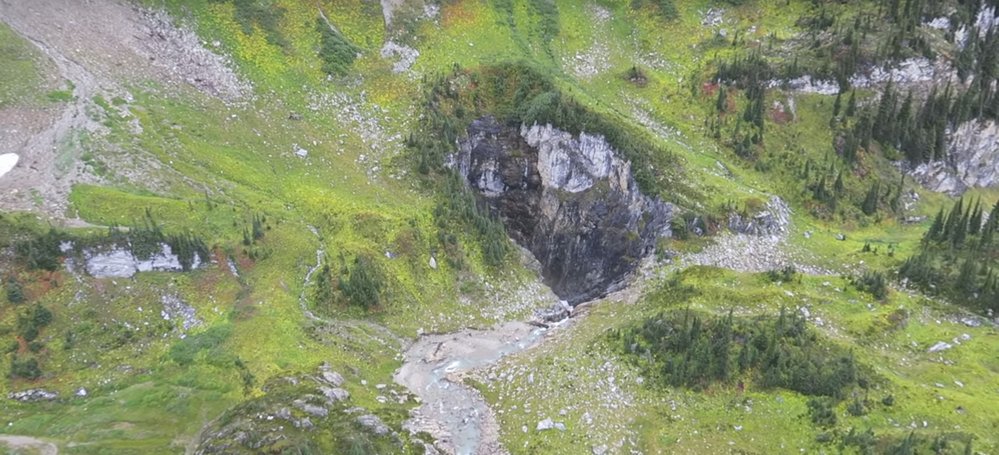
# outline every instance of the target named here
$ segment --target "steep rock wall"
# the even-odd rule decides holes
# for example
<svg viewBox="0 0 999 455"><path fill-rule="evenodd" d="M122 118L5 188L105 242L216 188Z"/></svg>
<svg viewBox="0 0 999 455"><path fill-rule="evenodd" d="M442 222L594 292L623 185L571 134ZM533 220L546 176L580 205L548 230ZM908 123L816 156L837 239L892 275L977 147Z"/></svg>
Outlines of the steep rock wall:
<svg viewBox="0 0 999 455"><path fill-rule="evenodd" d="M979 187L993 187L999 185L999 126L993 121L971 121L961 124L948 135L949 144L946 160L923 164L915 168L911 173L915 177L925 186L934 191L958 195L970 188Z"/></svg>
<svg viewBox="0 0 999 455"><path fill-rule="evenodd" d="M630 163L619 158L603 137L584 133L576 136L548 125L516 126L503 125L492 117L475 120L469 127L467 137L459 141L459 151L450 162L479 195L503 220L511 237L532 252L541 264L544 280L559 297L574 305L603 295L621 287L630 272L634 271L642 257L652 252L659 237L669 236L673 206L641 194L631 174Z"/></svg>

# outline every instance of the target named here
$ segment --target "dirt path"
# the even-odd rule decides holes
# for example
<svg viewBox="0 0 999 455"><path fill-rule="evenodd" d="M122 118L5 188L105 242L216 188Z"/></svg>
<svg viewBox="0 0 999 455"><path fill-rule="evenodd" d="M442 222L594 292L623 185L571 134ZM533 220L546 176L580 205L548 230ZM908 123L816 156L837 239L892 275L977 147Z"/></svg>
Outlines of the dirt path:
<svg viewBox="0 0 999 455"><path fill-rule="evenodd" d="M0 445L6 445L9 450L17 451L24 450L34 450L43 455L58 455L58 449L55 444L43 441L32 437L11 435L0 435Z"/></svg>

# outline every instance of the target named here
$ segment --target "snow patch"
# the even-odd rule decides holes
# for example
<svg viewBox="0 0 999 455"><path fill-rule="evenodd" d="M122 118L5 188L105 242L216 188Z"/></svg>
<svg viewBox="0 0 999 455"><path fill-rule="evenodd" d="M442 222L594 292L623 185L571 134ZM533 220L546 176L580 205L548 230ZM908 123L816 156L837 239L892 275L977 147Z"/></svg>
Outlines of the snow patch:
<svg viewBox="0 0 999 455"><path fill-rule="evenodd" d="M0 154L0 177L2 177L11 170L15 167L19 160L19 155L15 153L6 153L4 154Z"/></svg>

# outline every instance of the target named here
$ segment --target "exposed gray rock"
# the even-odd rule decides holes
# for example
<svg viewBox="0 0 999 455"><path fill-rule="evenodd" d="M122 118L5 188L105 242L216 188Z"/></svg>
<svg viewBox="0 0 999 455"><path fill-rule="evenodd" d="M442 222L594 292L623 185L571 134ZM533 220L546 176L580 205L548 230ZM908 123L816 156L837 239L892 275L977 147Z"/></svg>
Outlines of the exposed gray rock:
<svg viewBox="0 0 999 455"><path fill-rule="evenodd" d="M994 120L984 122L970 121L960 125L948 135L948 154L945 160L919 165L910 173L928 189L953 195L959 195L969 188L982 187L993 187L999 185L999 128Z"/></svg>
<svg viewBox="0 0 999 455"><path fill-rule="evenodd" d="M163 305L163 310L161 310L161 315L166 321L176 320L180 321L181 327L185 332L194 327L201 325L202 321L196 317L195 309L181 300L180 297L174 294L169 294L161 297L161 301Z"/></svg>
<svg viewBox="0 0 999 455"><path fill-rule="evenodd" d="M314 424L312 423L310 418L306 417L300 420L296 420L292 423L296 428L300 428L308 430L314 428Z"/></svg>
<svg viewBox="0 0 999 455"><path fill-rule="evenodd" d="M293 405L297 408L310 415L316 417L325 417L329 414L329 410L324 407L308 403L303 400L298 399L293 401Z"/></svg>
<svg viewBox="0 0 999 455"><path fill-rule="evenodd" d="M964 317L960 319L960 322L969 327L978 327L981 325L981 321L976 317Z"/></svg>
<svg viewBox="0 0 999 455"><path fill-rule="evenodd" d="M329 400L335 402L345 401L350 398L349 392L344 389L340 388L332 388L324 386L320 386L319 389L322 394Z"/></svg>
<svg viewBox="0 0 999 455"><path fill-rule="evenodd" d="M328 383L336 387L343 385L344 379L339 373L332 371L323 371L321 374L322 379Z"/></svg>
<svg viewBox="0 0 999 455"><path fill-rule="evenodd" d="M537 149L538 153L537 169L539 173L544 187L564 190L574 194L589 189L599 180L604 180L610 177L612 170L616 171L615 181L611 183L620 189L628 187L627 179L630 175L630 164L614 156L614 152L602 136L595 136L581 133L577 139L572 134L557 129L549 125L542 126L534 125L530 128L523 126L520 133L528 145Z"/></svg>
<svg viewBox="0 0 999 455"><path fill-rule="evenodd" d="M921 164L908 171L924 186L930 190L956 196L971 188L980 187L994 187L999 185L999 166L994 165L999 159L999 126L992 120L985 121L971 120L947 131L947 155L944 160Z"/></svg>
<svg viewBox="0 0 999 455"><path fill-rule="evenodd" d="M407 46L397 44L391 41L387 41L380 50L381 57L385 59L396 59L393 65L392 73L401 73L410 69L420 54L417 50Z"/></svg>
<svg viewBox="0 0 999 455"><path fill-rule="evenodd" d="M537 423L536 431L545 431L553 429L555 426L554 420L547 418Z"/></svg>
<svg viewBox="0 0 999 455"><path fill-rule="evenodd" d="M552 307L536 309L534 313L535 318L544 322L556 322L561 321L571 316L572 308L566 301L560 301L550 306Z"/></svg>
<svg viewBox="0 0 999 455"><path fill-rule="evenodd" d="M572 306L620 288L629 273L635 270L641 258L653 251L657 238L669 236L674 206L641 194L631 174L630 163L618 157L602 136L583 134L576 136L549 126L520 126L503 125L490 116L472 122L466 138L460 140L458 153L449 162L502 218L511 237L534 254L542 266L542 274L553 291Z"/></svg>
<svg viewBox="0 0 999 455"><path fill-rule="evenodd" d="M791 211L787 204L779 197L773 195L761 211L748 217L737 213L730 214L728 224L729 229L738 234L745 234L757 236L778 236L787 234L790 226L790 219Z"/></svg>
<svg viewBox="0 0 999 455"><path fill-rule="evenodd" d="M382 436L387 434L391 431L389 427L384 424L379 417L371 414L366 414L358 417L357 422L364 427L376 435Z"/></svg>
<svg viewBox="0 0 999 455"><path fill-rule="evenodd" d="M950 349L954 346L941 340L929 348L927 352L932 353L940 352L946 350Z"/></svg>
<svg viewBox="0 0 999 455"><path fill-rule="evenodd" d="M181 78L199 90L227 101L234 101L252 93L252 86L241 78L231 69L232 65L229 59L213 52L205 47L195 31L190 28L176 25L165 11L142 11L143 29L146 35L140 37L138 51L146 56L153 65L163 68L176 77Z"/></svg>
<svg viewBox="0 0 999 455"><path fill-rule="evenodd" d="M8 393L8 398L12 400L23 402L44 401L49 401L58 398L58 393L41 389L29 389L18 392L12 392Z"/></svg>
<svg viewBox="0 0 999 455"><path fill-rule="evenodd" d="M172 250L170 246L164 243L160 245L161 251L152 255L147 259L138 259L130 250L123 248L116 248L106 251L84 251L85 267L88 273L92 276L99 278L115 277L120 278L130 277L139 272L154 271L165 271L178 272L184 270L179 258ZM199 255L195 254L191 265L192 269L200 267L202 260Z"/></svg>
<svg viewBox="0 0 999 455"><path fill-rule="evenodd" d="M724 21L724 16L725 10L720 8L709 8L703 15L701 22L702 26L709 27L716 27L721 25Z"/></svg>

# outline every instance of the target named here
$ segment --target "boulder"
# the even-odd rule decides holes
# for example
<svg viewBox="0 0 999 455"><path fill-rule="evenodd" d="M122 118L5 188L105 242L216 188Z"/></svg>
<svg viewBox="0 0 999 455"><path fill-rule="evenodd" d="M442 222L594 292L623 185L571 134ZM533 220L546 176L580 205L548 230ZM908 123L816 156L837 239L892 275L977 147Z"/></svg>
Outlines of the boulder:
<svg viewBox="0 0 999 455"><path fill-rule="evenodd" d="M929 348L927 352L932 353L940 352L946 350L950 349L954 346L950 344L943 341L940 341L935 344Z"/></svg>
<svg viewBox="0 0 999 455"><path fill-rule="evenodd" d="M333 388L324 386L320 386L319 389L322 394L329 400L335 402L339 402L348 400L351 397L348 391L342 388Z"/></svg>
<svg viewBox="0 0 999 455"><path fill-rule="evenodd" d="M379 417L371 414L366 414L358 417L357 422L364 427L376 435L381 436L388 434L391 431L389 427L383 423Z"/></svg>
<svg viewBox="0 0 999 455"><path fill-rule="evenodd" d="M322 379L326 382L335 387L338 387L344 384L344 379L339 373L332 371L323 371L321 374Z"/></svg>
<svg viewBox="0 0 999 455"><path fill-rule="evenodd" d="M50 401L58 398L58 393L41 389L29 389L18 392L12 392L8 393L8 398L12 400L23 402L44 401Z"/></svg>

